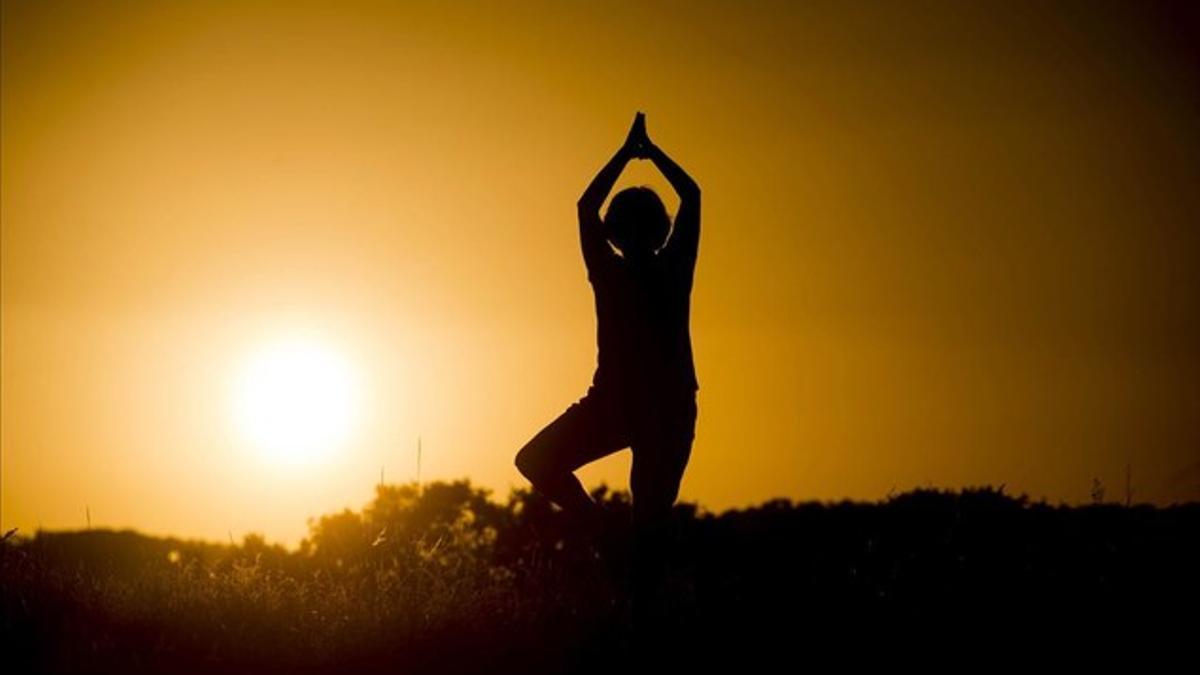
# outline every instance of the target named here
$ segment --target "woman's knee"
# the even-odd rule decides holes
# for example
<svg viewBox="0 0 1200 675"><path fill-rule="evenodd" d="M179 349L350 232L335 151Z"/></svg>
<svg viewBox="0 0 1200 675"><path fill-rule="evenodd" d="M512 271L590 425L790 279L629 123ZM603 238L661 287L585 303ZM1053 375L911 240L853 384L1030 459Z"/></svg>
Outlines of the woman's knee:
<svg viewBox="0 0 1200 675"><path fill-rule="evenodd" d="M531 440L517 452L514 460L514 464L521 474L532 482L536 482L548 474L548 466L538 444Z"/></svg>
<svg viewBox="0 0 1200 675"><path fill-rule="evenodd" d="M563 456L562 442L552 435L542 432L525 444L517 453L514 459L515 466L526 478L535 483L553 479L559 476L570 472L570 468L563 465Z"/></svg>

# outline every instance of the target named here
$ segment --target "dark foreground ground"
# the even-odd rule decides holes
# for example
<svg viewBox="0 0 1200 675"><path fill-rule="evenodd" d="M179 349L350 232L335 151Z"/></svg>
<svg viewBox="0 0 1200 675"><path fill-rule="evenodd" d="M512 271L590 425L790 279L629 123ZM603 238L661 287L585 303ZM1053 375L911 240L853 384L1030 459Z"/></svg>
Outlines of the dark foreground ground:
<svg viewBox="0 0 1200 675"><path fill-rule="evenodd" d="M675 667L662 672L731 663L741 672L784 672L819 656L855 663L915 654L922 661L962 649L975 665L1025 654L1095 662L1114 656L1194 659L1200 613L1200 503L1159 508L1143 505L1050 506L987 488L958 493L918 490L877 503L799 503L776 499L751 509L709 514L690 504L677 504L662 619L645 630L631 629L627 584L630 552L628 493L594 492L612 519L605 531L584 537L570 530L559 511L528 491L514 491L503 505L465 482L379 487L375 500L360 512L346 511L316 520L300 551L286 551L252 535L237 545L150 538L132 532L94 531L8 536L0 550L0 602L4 672L211 673L329 672L362 673L650 672L649 655Z"/></svg>

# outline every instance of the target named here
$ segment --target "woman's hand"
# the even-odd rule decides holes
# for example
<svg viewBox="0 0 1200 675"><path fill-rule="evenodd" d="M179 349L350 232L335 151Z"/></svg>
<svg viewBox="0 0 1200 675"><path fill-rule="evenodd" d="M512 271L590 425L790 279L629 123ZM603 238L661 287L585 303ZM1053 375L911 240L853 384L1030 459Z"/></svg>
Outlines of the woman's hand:
<svg viewBox="0 0 1200 675"><path fill-rule="evenodd" d="M645 126L645 115L640 111L636 113L635 119L628 134L624 144L622 148L634 158L645 159L648 155L649 150L652 144L647 134Z"/></svg>

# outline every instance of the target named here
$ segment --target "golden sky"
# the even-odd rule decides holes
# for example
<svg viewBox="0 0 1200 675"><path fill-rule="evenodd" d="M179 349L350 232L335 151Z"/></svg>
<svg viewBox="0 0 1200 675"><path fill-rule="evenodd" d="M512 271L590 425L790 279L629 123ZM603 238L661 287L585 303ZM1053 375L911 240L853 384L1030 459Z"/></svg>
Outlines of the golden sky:
<svg viewBox="0 0 1200 675"><path fill-rule="evenodd" d="M1195 13L1160 3L428 2L4 2L0 176L0 426L2 527L63 528L91 524L222 539L253 531L294 544L311 516L365 503L383 466L387 481L414 479L416 438L422 436L422 479L468 478L503 495L525 482L512 464L516 449L586 391L596 361L594 306L579 249L575 202L643 109L650 135L700 182L706 202L691 310L699 409L697 439L679 497L717 511L772 499L874 499L919 486L1005 485L1008 492L1080 504L1099 477L1111 499L1123 499L1127 463L1136 499L1164 503L1200 496L1200 58ZM229 408L241 364L260 348L299 336L318 341L352 365L359 399L353 435L319 463L297 467L271 460L239 433ZM580 470L584 484L626 488L631 455L624 451ZM635 164L618 183L670 188L644 163Z"/></svg>

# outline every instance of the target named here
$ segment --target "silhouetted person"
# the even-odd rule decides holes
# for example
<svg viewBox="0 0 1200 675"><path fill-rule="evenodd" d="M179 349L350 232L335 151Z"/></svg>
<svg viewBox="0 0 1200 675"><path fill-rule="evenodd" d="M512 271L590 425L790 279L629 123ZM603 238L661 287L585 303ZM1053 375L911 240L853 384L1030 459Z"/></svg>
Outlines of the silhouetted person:
<svg viewBox="0 0 1200 675"><path fill-rule="evenodd" d="M583 465L629 446L633 453L630 481L635 533L633 580L635 609L661 582L664 540L684 470L689 459L696 424L698 383L694 369L689 326L690 295L699 242L700 192L698 185L646 136L644 115L639 112L623 145L594 178L578 202L580 240L588 278L593 287L597 317L598 365L587 393L530 440L516 455L515 464L535 489L586 525L596 524L600 507L590 498L573 471ZM632 187L615 194L602 221L599 211L625 165L633 158L648 159L662 172L682 200L672 228L670 216L656 193L648 187ZM618 256L609 245L609 240L621 251Z"/></svg>

